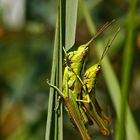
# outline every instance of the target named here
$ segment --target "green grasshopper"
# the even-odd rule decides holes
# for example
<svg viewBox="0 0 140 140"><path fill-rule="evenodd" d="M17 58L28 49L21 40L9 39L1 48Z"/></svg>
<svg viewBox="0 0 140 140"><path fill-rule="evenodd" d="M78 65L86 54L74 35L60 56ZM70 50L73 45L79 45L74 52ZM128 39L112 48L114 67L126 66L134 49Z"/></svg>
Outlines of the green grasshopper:
<svg viewBox="0 0 140 140"><path fill-rule="evenodd" d="M87 117L85 120L88 120L88 117L84 112L83 109L78 106L77 101L78 101L77 98L78 96L81 92L82 86L80 82L79 83L79 78L81 75L82 69L85 59L86 56L88 51L88 47L89 45L96 36L95 37L91 39L88 43L85 44L80 46L77 51L69 52L71 53L66 54L66 61L67 66L65 67L63 81L63 92L60 91L56 86L52 85L49 82L48 84L52 87L56 89L64 100L65 102L66 108L69 112L69 113L73 119L81 134L83 138L83 140L90 140L90 139L89 135L85 126L85 123L81 120L81 116L82 114L83 118ZM104 30L106 27L107 26L104 26ZM84 103L84 100L83 101Z"/></svg>
<svg viewBox="0 0 140 140"><path fill-rule="evenodd" d="M48 83L50 86L56 89L63 99L65 103L66 107L66 111L67 110L74 121L82 136L83 140L90 140L90 137L85 126L84 121L81 121L81 113L78 106L76 99L78 94L81 93L81 85L76 76L74 73L78 73L80 77L80 75L82 68L83 62L85 59L86 53L87 55L88 49L87 44L80 46L77 51L69 52L66 57L67 64L66 62L66 64L70 65L70 67L68 66L65 67L63 79L63 83L62 88L63 88L63 92L60 91L57 87L52 85Z"/></svg>
<svg viewBox="0 0 140 140"><path fill-rule="evenodd" d="M83 140L90 140L90 137L85 126L85 121L82 120L83 117L85 119L83 120L88 120L88 119L82 110L83 109L79 109L79 107L76 100L77 100L77 96L81 93L82 86L78 79L77 80L77 75L80 76L81 76L82 69L83 63L84 65L85 58L88 52L88 47L89 43L87 43L85 44L80 46L77 51L70 52L67 54L66 52L66 59L65 57L66 65L66 66L64 70L63 83L62 87L63 91L62 93L56 86L55 86L48 83L51 87L55 88L63 99L65 103L66 107L66 111L67 110L74 121L82 136ZM81 113L82 111L82 115Z"/></svg>
<svg viewBox="0 0 140 140"><path fill-rule="evenodd" d="M102 27L92 39L87 42L87 43L80 46L79 47L77 51L72 51L68 53L66 52L64 48L63 48L65 55L65 60L64 58L65 62L66 66L67 66L64 71L63 82L65 78L65 72L66 74L71 71L74 72L71 74L75 77L78 77L79 80L80 78L83 74L84 68L85 68L86 58L89 48L89 46L98 36L112 24L115 20L110 21L112 22L108 22L102 26ZM58 103L55 109L57 111L60 105L61 101L61 95L58 99ZM76 97L79 90L75 91L74 89L75 95ZM80 87L82 86L78 85L79 89L81 89ZM64 87L65 87L64 83L63 86ZM75 80L74 77L73 80ZM66 69L68 68L69 70ZM71 75L70 76L71 78Z"/></svg>
<svg viewBox="0 0 140 140"><path fill-rule="evenodd" d="M83 81L80 80L82 79L79 79L80 81L83 86L81 98L81 100L82 98L81 102L83 102L83 107L84 106L87 113L90 119L96 122L99 127L101 131L104 135L109 135L110 133L108 129L106 129L105 124L107 124L109 123L109 119L108 118L102 110L97 101L95 96L95 89L97 78L101 68L101 62L108 51L113 41L118 33L120 29L118 29L118 30L111 41L108 41L107 45L104 50L102 55L98 63L92 66L88 69L86 71L83 77ZM82 101L83 99L84 101L87 97L88 95L89 100L86 102L84 102ZM93 92L94 94L92 94Z"/></svg>
<svg viewBox="0 0 140 140"><path fill-rule="evenodd" d="M90 140L90 137L85 126L85 122L87 122L88 119L84 113L84 112L81 107L80 109L79 107L76 100L77 100L77 96L81 93L82 86L77 77L77 76L81 76L82 69L85 59L86 56L88 52L88 46L90 42L90 40L88 44L87 42L86 44L80 46L77 51L70 52L67 54L66 52L66 56L65 60L67 65L66 66L64 70L63 83L62 87L63 91L61 92L56 86L52 85L48 82L47 82L51 87L55 88L63 99L65 103L66 109L67 110L74 121L82 136L83 140ZM86 121L85 121L82 120L83 117Z"/></svg>

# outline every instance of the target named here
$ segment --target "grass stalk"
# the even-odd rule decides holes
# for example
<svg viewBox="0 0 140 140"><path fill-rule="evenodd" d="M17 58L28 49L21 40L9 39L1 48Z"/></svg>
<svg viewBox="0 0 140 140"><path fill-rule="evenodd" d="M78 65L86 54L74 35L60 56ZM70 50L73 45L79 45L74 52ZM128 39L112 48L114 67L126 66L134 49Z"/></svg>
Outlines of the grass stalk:
<svg viewBox="0 0 140 140"><path fill-rule="evenodd" d="M75 0L76 4L74 6L73 4L74 0L69 1L63 0L58 0L58 12L56 25L55 38L54 49L53 56L53 60L51 76L51 82L54 86L55 84L62 92L62 64L62 48L65 47L66 47L67 50L72 46L75 40L75 34L76 26L77 14L78 0ZM57 93L55 93L54 89L50 88L50 92L48 109L48 113L46 129L46 135L45 139L48 140L63 140L63 107L61 103L60 107L59 116L58 113L54 111L54 108L57 103L57 97L58 97ZM70 29L68 28L71 27Z"/></svg>
<svg viewBox="0 0 140 140"><path fill-rule="evenodd" d="M126 111L126 107L128 100L128 96L130 92L130 86L131 82L130 82L132 74L132 67L133 59L134 45L133 41L134 37L135 21L136 6L137 0L133 0L133 1L130 0L129 6L130 6L128 15L127 30L128 33L127 34L126 45L125 43L123 58L122 73L122 77L121 94L121 102L120 119L118 120L118 124L116 134L116 140L122 140L126 139L125 132L125 124L128 123L124 120L126 120L126 115L127 115Z"/></svg>
<svg viewBox="0 0 140 140"><path fill-rule="evenodd" d="M63 140L63 116L62 109L63 111L62 104L60 108L60 113L55 112L54 109L57 103L57 98L58 96L55 90L51 88L50 89L49 99L48 108L48 113L47 120L46 131L45 140ZM62 52L62 38L61 21L61 1L59 0L58 3L58 12L56 24L55 39L53 55L52 69L51 74L51 80L50 82L54 85L58 86L61 90L62 82Z"/></svg>

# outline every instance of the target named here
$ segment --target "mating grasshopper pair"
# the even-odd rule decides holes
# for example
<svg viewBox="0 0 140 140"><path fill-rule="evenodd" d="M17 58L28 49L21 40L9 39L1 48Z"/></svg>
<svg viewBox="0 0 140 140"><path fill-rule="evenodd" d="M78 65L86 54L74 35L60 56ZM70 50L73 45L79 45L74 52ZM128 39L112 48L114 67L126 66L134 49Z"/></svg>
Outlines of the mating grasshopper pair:
<svg viewBox="0 0 140 140"><path fill-rule="evenodd" d="M65 55L65 63L66 65L64 71L63 80L62 91L61 91L55 86L47 82L52 88L56 89L64 101L66 110L67 110L74 122L80 132L81 136L82 136L83 140L91 140L91 139L88 133L87 126L89 124L93 124L95 121L99 127L99 128L104 135L109 135L110 131L106 128L106 124L108 124L109 120L104 113L100 107L96 99L95 93L95 89L97 77L99 72L101 68L101 62L104 57L108 51L108 50L112 43L118 32L118 30L112 40L108 42L107 46L106 46L102 55L98 63L92 66L84 72L85 68L86 60L88 54L89 48L90 43L95 40L96 37L103 31L108 27L109 27L111 23L106 23L102 28L89 42L83 45L79 46L77 50L75 51L68 52L68 54L64 49Z"/></svg>

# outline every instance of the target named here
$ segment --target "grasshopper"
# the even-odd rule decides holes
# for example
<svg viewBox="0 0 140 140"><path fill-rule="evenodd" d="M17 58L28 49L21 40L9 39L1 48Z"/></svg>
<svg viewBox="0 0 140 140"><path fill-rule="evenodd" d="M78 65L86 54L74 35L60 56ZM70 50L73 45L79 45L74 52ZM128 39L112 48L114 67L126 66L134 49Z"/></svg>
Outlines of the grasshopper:
<svg viewBox="0 0 140 140"><path fill-rule="evenodd" d="M55 88L63 99L65 103L66 109L67 110L74 121L82 136L83 140L90 140L90 137L85 126L84 121L81 121L81 113L78 106L76 99L78 94L81 93L81 85L76 76L74 73L78 73L80 77L80 75L82 68L83 61L85 60L85 57L88 51L88 49L87 45L83 45L79 47L77 51L69 52L66 57L66 60L69 66L71 67L67 66L65 67L63 79L63 83L62 87L63 91L62 93L57 87L52 85L49 83L48 83L51 87Z"/></svg>
<svg viewBox="0 0 140 140"><path fill-rule="evenodd" d="M112 22L108 22L102 26L102 27L93 38L90 39L87 43L80 46L79 47L77 51L74 51L67 53L64 47L63 49L65 54L65 58L64 60L67 67L66 67L64 71L63 82L65 78L65 72L66 74L71 71L74 72L71 74L75 77L76 76L79 80L82 74L83 76L84 67L85 69L86 58L89 48L89 46L98 36L112 24L115 20L110 21ZM61 96L59 96L58 99L58 103L55 109L57 111L59 108L61 101ZM80 90L80 85L78 85L78 86ZM80 93L77 91L77 92L73 91L76 93ZM65 87L64 83L63 86L64 87ZM76 96L78 95L76 94L75 94ZM74 77L73 79L75 80ZM70 70L67 70L68 69ZM73 75L74 74L76 75Z"/></svg>
<svg viewBox="0 0 140 140"><path fill-rule="evenodd" d="M101 68L101 62L108 51L113 41L117 35L120 29L121 28L119 28L111 41L108 41L107 45L104 50L100 59L98 63L92 66L88 69L86 71L83 77L83 81L82 82L80 78L80 81L83 86L81 98L82 99L81 101L82 102L83 102L83 105L84 106L87 113L90 119L96 122L99 127L101 131L104 135L108 135L110 134L109 130L104 125L109 123L109 121L108 117L106 117L105 113L104 113L99 105L99 104L96 99L95 92L96 81ZM84 101L86 97L89 96L88 99L90 99L86 102L84 102L82 101L83 99Z"/></svg>
<svg viewBox="0 0 140 140"><path fill-rule="evenodd" d="M88 47L89 43L87 43L85 44L80 46L77 51L73 51L68 53L65 52L66 58L65 56L66 66L64 70L63 82L62 89L64 91L60 91L56 86L52 85L47 81L47 82L51 87L55 88L63 99L65 103L66 109L69 113L71 117L74 121L82 136L83 140L90 140L90 137L85 126L85 122L89 121L88 120L87 116L85 114L81 107L80 109L79 107L76 100L77 100L77 96L81 93L82 86L77 77L77 76L81 76L82 69L83 63L84 65L85 58L88 52ZM84 121L81 119L84 118Z"/></svg>
<svg viewBox="0 0 140 140"><path fill-rule="evenodd" d="M84 112L81 107L80 109L79 107L76 100L77 100L77 96L81 93L82 86L77 77L77 76L81 76L82 69L83 63L84 65L85 58L88 52L88 43L85 44L80 46L77 51L70 52L67 54L66 52L66 56L65 60L67 63L65 64L67 64L64 70L63 82L62 89L64 91L60 91L56 86L52 85L47 81L47 82L51 87L55 88L63 99L65 103L66 109L69 113L71 117L74 121L82 136L83 140L90 140L90 137L85 126L85 122L87 122L88 119L84 113ZM83 121L82 119L83 117L85 121Z"/></svg>
<svg viewBox="0 0 140 140"><path fill-rule="evenodd" d="M90 121L89 116L88 116L83 108L84 107L78 106L81 104L78 99L79 94L83 93L82 92L82 86L83 86L79 80L80 79L83 68L86 58L88 51L88 47L91 42L105 29L111 24L106 24L99 33L92 38L89 42L85 44L80 46L77 51L75 51L67 53L65 52L66 57L65 58L66 66L64 70L63 82L62 89L64 91L61 91L55 86L47 82L52 88L56 89L64 101L66 106L66 110L67 110L74 121L82 136L83 140L90 140L90 137L87 131L85 124L85 122L89 122ZM84 97L81 101L86 102L86 99L84 100L83 101ZM84 122L81 117L81 115L84 119ZM90 98L89 94L87 97Z"/></svg>

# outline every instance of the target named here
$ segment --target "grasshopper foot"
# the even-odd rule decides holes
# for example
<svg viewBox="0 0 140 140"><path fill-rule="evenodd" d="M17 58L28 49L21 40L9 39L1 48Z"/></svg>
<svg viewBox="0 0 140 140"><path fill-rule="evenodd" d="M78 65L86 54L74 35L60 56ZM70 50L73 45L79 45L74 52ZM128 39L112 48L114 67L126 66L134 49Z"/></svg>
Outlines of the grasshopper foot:
<svg viewBox="0 0 140 140"><path fill-rule="evenodd" d="M57 112L59 111L62 99L62 97L60 96L58 96L56 105L54 110Z"/></svg>
<svg viewBox="0 0 140 140"><path fill-rule="evenodd" d="M76 101L86 103L90 103L91 101L89 95L84 96L87 98L85 99L80 100L82 99L76 99Z"/></svg>
<svg viewBox="0 0 140 140"><path fill-rule="evenodd" d="M46 83L50 86L51 86L50 82L47 78L46 80Z"/></svg>

